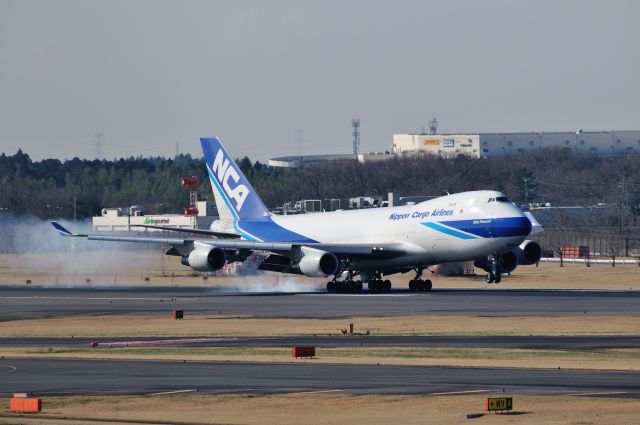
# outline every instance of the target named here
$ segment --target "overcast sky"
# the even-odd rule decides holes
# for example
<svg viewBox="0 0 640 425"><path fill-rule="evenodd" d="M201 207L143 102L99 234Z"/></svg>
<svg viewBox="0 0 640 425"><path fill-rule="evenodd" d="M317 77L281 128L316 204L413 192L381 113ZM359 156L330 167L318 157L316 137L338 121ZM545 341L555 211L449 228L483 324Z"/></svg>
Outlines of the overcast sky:
<svg viewBox="0 0 640 425"><path fill-rule="evenodd" d="M640 1L471 1L225 1L60 1L0 0L0 152L12 154L20 147L33 158L95 158L95 133L103 133L103 157L110 158L133 155L174 156L177 142L181 152L201 156L198 137L220 135L232 154L262 160L285 154L348 153L351 149L351 117L361 118L362 151L382 151L390 146L393 134L419 131L436 112L442 132L640 129ZM298 142L297 130L303 130L301 147Z"/></svg>

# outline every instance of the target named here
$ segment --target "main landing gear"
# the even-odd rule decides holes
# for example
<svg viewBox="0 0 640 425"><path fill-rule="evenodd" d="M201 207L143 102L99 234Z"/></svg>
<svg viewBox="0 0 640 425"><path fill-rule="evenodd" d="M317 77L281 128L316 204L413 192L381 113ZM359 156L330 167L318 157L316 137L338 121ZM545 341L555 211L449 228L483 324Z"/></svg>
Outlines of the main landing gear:
<svg viewBox="0 0 640 425"><path fill-rule="evenodd" d="M346 279L342 281L338 281L337 279L341 274L341 270L334 276L333 280L327 283L326 288L329 293L361 293L363 288L363 284L361 280L353 280L356 275L353 271L348 271Z"/></svg>
<svg viewBox="0 0 640 425"><path fill-rule="evenodd" d="M326 286L327 291L331 293L361 293L363 289L363 280L356 280L353 278L361 273L349 271L344 281L338 281L337 278L341 273L336 274L333 280L328 282ZM379 271L371 274L366 273L362 275L363 279L367 284L369 293L379 293L390 292L391 288L391 280L382 280L382 275Z"/></svg>
<svg viewBox="0 0 640 425"><path fill-rule="evenodd" d="M387 293L391 291L391 281L387 279L385 280L382 279L382 275L379 271L373 274L373 278L368 282L369 293L383 293L383 292Z"/></svg>
<svg viewBox="0 0 640 425"><path fill-rule="evenodd" d="M328 292L333 293L358 293L362 292L363 286L362 281L358 280L348 280L342 281L332 280L327 283L326 288Z"/></svg>
<svg viewBox="0 0 640 425"><path fill-rule="evenodd" d="M423 270L422 268L416 268L416 278L409 281L409 288L411 292L426 292L431 291L432 287L432 283L430 279L425 280L421 279L422 274Z"/></svg>

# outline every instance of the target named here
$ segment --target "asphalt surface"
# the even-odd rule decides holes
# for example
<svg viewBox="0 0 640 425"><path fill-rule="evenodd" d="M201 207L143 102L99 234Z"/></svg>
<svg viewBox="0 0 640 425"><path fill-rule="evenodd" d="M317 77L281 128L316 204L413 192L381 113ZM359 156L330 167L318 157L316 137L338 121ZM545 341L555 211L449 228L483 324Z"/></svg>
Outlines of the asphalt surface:
<svg viewBox="0 0 640 425"><path fill-rule="evenodd" d="M496 393L539 395L569 394L610 396L640 398L640 372L515 369L356 365L315 365L312 360L302 364L264 364L221 362L107 361L77 360L5 360L0 368L1 394L6 395L15 392L31 391L38 395L140 394L191 389L214 393L254 393L343 392L351 394L393 394Z"/></svg>
<svg viewBox="0 0 640 425"><path fill-rule="evenodd" d="M310 360L304 363L289 364L88 360L2 359L0 363L0 393L31 391L41 395L88 394L144 394L197 388L201 391L225 393L278 393L330 391L358 394L430 394L470 392L524 394L577 394L640 398L640 373L624 371L509 369L366 365L319 365ZM357 316L456 315L492 316L639 315L640 310L640 291L505 290L497 288L470 290L438 290L416 294L400 290L378 295L357 295L314 293L290 294L249 294L221 292L213 288L185 287L106 288L16 287L1 286L0 291L0 321L45 317L122 314L163 315L174 309L184 310L186 314L238 315L281 318L336 318ZM172 338L170 342L158 342L157 338L117 338L98 341L74 338L1 338L0 346L35 346L48 347L85 345L91 342L161 344L184 346L245 346L264 347L302 345L329 347L386 346L520 348L572 350L607 348L631 348L640 346L640 336L486 336L468 337L446 336L340 336L310 335L301 337L205 338L201 341Z"/></svg>
<svg viewBox="0 0 640 425"><path fill-rule="evenodd" d="M588 350L626 348L640 348L640 335L625 336L613 335L585 336L377 336L348 335L344 336L295 336L273 337L213 337L209 336L175 337L95 338L0 338L0 347L86 347L90 344L96 342L99 348L134 346L176 346L199 347L290 347L294 345L312 345L318 347L339 347L344 348L365 346L370 347L414 347L427 348L438 347L471 348L535 349L546 350Z"/></svg>
<svg viewBox="0 0 640 425"><path fill-rule="evenodd" d="M623 315L637 315L640 310L640 291L510 290L494 289L462 290L435 290L429 293L415 293L399 290L386 294L363 294L359 295L314 293L292 294L248 294L220 292L214 288L187 287L103 288L74 288L12 287L2 286L0 290L0 321L65 315L152 314L165 314L174 309L184 310L186 314L207 314L248 315L258 317L299 318L336 318L354 316L458 315L505 316Z"/></svg>

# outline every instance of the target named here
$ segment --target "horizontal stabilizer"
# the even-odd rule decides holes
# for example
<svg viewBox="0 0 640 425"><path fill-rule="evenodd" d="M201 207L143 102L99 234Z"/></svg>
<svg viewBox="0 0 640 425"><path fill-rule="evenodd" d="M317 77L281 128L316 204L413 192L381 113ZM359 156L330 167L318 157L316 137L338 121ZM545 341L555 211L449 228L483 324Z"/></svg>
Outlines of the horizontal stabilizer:
<svg viewBox="0 0 640 425"><path fill-rule="evenodd" d="M88 235L79 234L75 234L71 232L59 223L55 221L51 221L51 223L58 233L63 236L74 237L85 237Z"/></svg>

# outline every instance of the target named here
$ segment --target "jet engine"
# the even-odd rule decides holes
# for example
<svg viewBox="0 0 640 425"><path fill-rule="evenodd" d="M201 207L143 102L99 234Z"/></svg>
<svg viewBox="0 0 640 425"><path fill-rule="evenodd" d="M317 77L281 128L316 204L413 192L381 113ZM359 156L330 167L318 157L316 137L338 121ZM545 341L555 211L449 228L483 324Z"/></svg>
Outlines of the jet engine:
<svg viewBox="0 0 640 425"><path fill-rule="evenodd" d="M517 255L514 251L510 251L506 253L499 256L497 260L497 273L509 273L513 271L518 265L518 259ZM491 274L492 269L492 265L488 258L484 258L476 259L474 262L474 266L482 269Z"/></svg>
<svg viewBox="0 0 640 425"><path fill-rule="evenodd" d="M181 263L190 267L197 271L206 272L211 272L219 270L226 264L226 256L223 249L213 247L209 249L200 247L191 251L188 256L182 256Z"/></svg>
<svg viewBox="0 0 640 425"><path fill-rule="evenodd" d="M339 262L337 258L333 253L312 248L302 246L301 251L303 255L297 266L302 274L312 277L323 277L335 274L339 266Z"/></svg>
<svg viewBox="0 0 640 425"><path fill-rule="evenodd" d="M517 257L517 265L531 265L539 262L542 256L542 248L537 242L529 240L525 240L521 245L514 249L514 251Z"/></svg>

